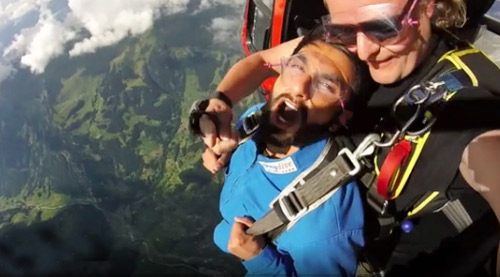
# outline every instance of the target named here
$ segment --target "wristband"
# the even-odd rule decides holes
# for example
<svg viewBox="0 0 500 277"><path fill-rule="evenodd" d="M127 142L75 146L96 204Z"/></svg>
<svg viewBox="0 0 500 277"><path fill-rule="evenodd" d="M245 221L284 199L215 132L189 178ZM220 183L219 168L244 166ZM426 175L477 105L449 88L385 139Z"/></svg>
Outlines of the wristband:
<svg viewBox="0 0 500 277"><path fill-rule="evenodd" d="M200 119L203 114L209 114L205 112L205 111L208 106L208 99L204 99L206 100L201 100L195 101L191 107L189 114L189 128L192 133L199 136L201 135L200 125L199 123Z"/></svg>
<svg viewBox="0 0 500 277"><path fill-rule="evenodd" d="M232 106L232 101L230 100L228 96L223 93L219 91L217 91L214 97L215 98L216 98L223 101L225 104L231 108L232 108L233 104Z"/></svg>

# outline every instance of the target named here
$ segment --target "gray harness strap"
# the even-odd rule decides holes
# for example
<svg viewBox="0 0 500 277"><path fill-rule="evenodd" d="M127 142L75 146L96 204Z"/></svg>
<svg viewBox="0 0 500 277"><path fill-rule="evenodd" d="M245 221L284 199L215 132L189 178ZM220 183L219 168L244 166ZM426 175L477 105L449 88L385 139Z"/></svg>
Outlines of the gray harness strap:
<svg viewBox="0 0 500 277"><path fill-rule="evenodd" d="M451 223L452 223L459 233L463 231L473 223L473 221L468 213L459 199L455 200L447 203L441 210Z"/></svg>
<svg viewBox="0 0 500 277"><path fill-rule="evenodd" d="M310 169L299 176L282 191L270 204L271 210L249 228L246 233L253 235L265 235L272 241L276 239L281 233L290 228L302 217L326 201L336 192L338 188L352 179L359 172L359 164L350 151L345 148L340 151L337 156L337 148L333 145L333 141L331 138L322 153Z"/></svg>

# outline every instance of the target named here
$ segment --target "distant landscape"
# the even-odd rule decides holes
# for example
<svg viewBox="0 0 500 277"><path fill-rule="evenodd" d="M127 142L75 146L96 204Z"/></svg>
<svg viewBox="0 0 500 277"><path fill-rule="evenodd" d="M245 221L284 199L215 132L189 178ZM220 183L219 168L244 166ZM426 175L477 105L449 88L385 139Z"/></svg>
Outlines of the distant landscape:
<svg viewBox="0 0 500 277"><path fill-rule="evenodd" d="M128 274L194 273L202 274L243 273L238 261L216 248L212 241L213 228L219 221L218 203L222 175L212 176L203 169L200 158L203 147L188 131L186 121L189 107L195 99L208 96L215 88L228 67L243 55L240 49L210 45L211 35L204 26L221 11L208 10L195 17L176 15L160 18L152 29L139 36L126 39L114 46L100 49L96 53L77 57L61 56L50 63L42 75L34 75L22 68L11 78L2 83L0 89L0 216L0 274L47 274L51 273ZM241 112L243 106L257 100L251 99L236 109Z"/></svg>

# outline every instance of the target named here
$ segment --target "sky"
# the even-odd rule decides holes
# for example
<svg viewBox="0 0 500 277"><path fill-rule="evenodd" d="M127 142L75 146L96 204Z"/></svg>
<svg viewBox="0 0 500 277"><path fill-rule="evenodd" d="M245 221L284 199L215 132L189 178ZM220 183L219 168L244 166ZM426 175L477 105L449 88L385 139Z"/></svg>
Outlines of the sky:
<svg viewBox="0 0 500 277"><path fill-rule="evenodd" d="M197 4L197 9L193 13L220 6L226 6L234 9L234 15L214 19L208 29L214 32L213 43L219 43L240 37L235 35L241 25L245 1L241 0L0 0L0 82L7 78L14 73L17 66L29 68L33 74L43 73L49 62L56 57L65 53L71 56L77 56L92 53L99 48L115 44L129 36L139 35L149 29L160 16L182 13L186 13L190 4Z"/></svg>

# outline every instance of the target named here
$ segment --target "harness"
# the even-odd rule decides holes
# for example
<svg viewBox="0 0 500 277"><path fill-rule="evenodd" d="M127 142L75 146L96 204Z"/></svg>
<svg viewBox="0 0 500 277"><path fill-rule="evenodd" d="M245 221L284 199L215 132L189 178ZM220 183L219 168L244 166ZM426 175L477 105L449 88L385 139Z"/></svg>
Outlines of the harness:
<svg viewBox="0 0 500 277"><path fill-rule="evenodd" d="M390 134L384 133L380 134L381 141L372 142L380 149L390 149L379 169L377 165L378 154L373 156L374 173L377 177L375 182L369 183L363 182L367 189L367 201L379 214L379 222L381 229L381 237L388 236L395 227L414 217L431 212L442 211L460 233L473 222L458 199L454 200L448 199L445 194L449 184L436 184L435 190L429 191L422 191L420 195L416 195L414 202L391 211L392 204L404 191L410 177L415 168L440 113L454 97L464 88L479 87L495 93L494 83L489 83L489 77L483 78L473 72L479 72L477 61L472 64L471 60L482 60L482 67L486 64L493 65L481 51L474 48L462 50L453 50L444 54L437 63L446 63L442 70L427 81L422 81L413 87L396 101L392 108L392 116L399 122L403 122L402 126ZM412 109L411 116L402 119L398 117L398 113L401 108ZM499 76L499 69L495 65L495 71L490 72L492 76ZM402 231L412 231L407 229Z"/></svg>
<svg viewBox="0 0 500 277"><path fill-rule="evenodd" d="M391 234L394 228L401 226L411 232L411 223L407 220L431 212L442 211L459 232L471 225L472 220L459 200L448 199L445 194L448 184L439 184L434 191L422 191L410 205L396 209L394 203L399 196L405 193L405 188L430 135L440 113L458 92L465 88L476 87L498 93L490 76L478 76L473 72L478 72L478 67L490 66L496 73L491 76L500 76L500 69L490 61L484 53L474 47L463 50L453 50L443 55L438 62L441 69L426 80L422 80L399 98L392 106L392 121L402 123L395 127L393 132L375 133L367 135L354 151L347 147L342 148L336 156L329 154L327 159L315 164L313 170L295 180L284 189L270 205L270 211L248 229L247 233L255 235L266 235L271 241L276 239L282 232L290 228L307 213L325 201L334 194L337 188L355 179L359 179L366 188L367 203L377 212L380 229L379 237L385 237ZM382 150L389 151L381 167L377 167L377 160ZM411 111L407 116L400 116L402 110Z"/></svg>

